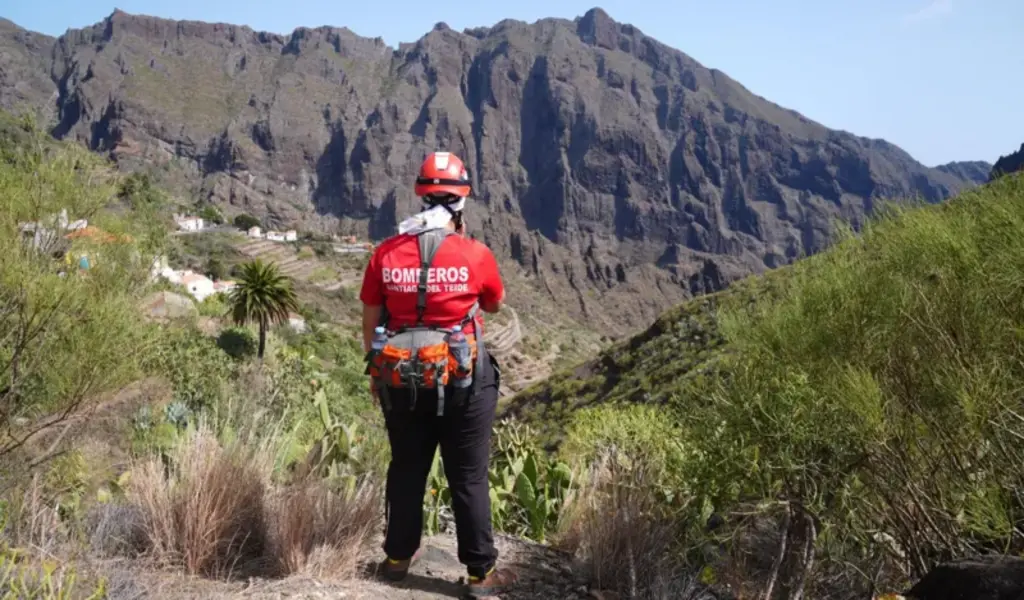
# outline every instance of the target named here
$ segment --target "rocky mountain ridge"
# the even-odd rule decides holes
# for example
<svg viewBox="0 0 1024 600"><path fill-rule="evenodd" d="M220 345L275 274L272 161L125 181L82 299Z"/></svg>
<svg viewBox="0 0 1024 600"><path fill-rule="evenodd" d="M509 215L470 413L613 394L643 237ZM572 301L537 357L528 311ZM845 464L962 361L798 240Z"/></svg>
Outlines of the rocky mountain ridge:
<svg viewBox="0 0 1024 600"><path fill-rule="evenodd" d="M476 189L468 223L496 252L509 274L521 278L567 313L609 333L622 334L651 322L665 307L693 295L719 289L738 277L781 265L827 246L832 218L859 224L880 198L918 196L935 203L983 180L984 165L926 168L893 144L832 130L751 93L739 83L594 8L575 20L548 18L531 24L510 20L458 33L441 22L419 40L393 49L378 38L364 38L343 27L300 28L285 36L229 24L168 20L117 11L92 27L69 31L56 40L0 23L0 106L25 103L52 111L53 133L111 155L123 168L155 168L179 194L222 206L228 215L248 211L274 224L365 233L380 239L418 205L410 186L424 153L437 148L451 149L465 158Z"/></svg>
<svg viewBox="0 0 1024 600"><path fill-rule="evenodd" d="M1016 151L1000 157L992 167L990 178L994 179L1000 176L1024 170L1024 143L1021 147Z"/></svg>

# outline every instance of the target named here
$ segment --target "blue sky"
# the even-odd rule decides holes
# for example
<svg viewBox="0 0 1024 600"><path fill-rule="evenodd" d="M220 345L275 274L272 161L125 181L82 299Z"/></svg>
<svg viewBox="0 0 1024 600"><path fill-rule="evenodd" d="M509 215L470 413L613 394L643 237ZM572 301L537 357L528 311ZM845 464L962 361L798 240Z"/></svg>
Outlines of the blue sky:
<svg viewBox="0 0 1024 600"><path fill-rule="evenodd" d="M517 2L388 0L362 3L321 0L173 0L114 0L123 11L167 17L245 24L255 29L287 34L298 26L343 25L364 36L381 36L390 45L417 40L439 20L456 29L491 24L508 17L530 22L548 16L573 18L598 5L618 21L632 23L647 34L681 50L707 66L720 69L760 95L829 126L869 137L882 137L902 147L928 166L954 160L994 160L1024 144L1024 75L1024 0L601 0L521 0ZM0 15L24 27L53 35L97 22L114 10L110 0L0 0Z"/></svg>

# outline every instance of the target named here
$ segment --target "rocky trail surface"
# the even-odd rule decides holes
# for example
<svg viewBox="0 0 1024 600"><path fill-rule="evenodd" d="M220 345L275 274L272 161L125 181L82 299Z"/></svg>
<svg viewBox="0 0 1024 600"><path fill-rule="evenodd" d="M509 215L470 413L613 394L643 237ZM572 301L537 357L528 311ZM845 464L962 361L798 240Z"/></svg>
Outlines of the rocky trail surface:
<svg viewBox="0 0 1024 600"><path fill-rule="evenodd" d="M372 575L376 556L370 558L357 578L349 581L333 582L307 576L297 576L275 580L252 578L247 581L224 583L201 579L169 578L166 574L156 573L116 572L111 578L109 599L116 600L160 598L199 599L216 599L239 598L269 600L274 599L427 600L465 597L465 568L458 562L455 535L441 534L424 539L422 557L412 568L405 581L397 583L380 581ZM521 580L514 590L499 596L504 600L596 598L572 572L569 557L554 549L506 536L495 536L503 565L516 568Z"/></svg>

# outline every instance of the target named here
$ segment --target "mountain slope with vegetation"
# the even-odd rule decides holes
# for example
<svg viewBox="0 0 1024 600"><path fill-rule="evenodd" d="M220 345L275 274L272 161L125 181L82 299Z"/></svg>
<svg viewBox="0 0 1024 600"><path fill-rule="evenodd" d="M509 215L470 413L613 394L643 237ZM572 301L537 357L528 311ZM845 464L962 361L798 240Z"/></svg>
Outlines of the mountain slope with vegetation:
<svg viewBox="0 0 1024 600"><path fill-rule="evenodd" d="M423 155L439 146L456 151L466 159L475 189L469 229L493 247L523 298L520 313L547 308L555 319L570 317L583 327L618 336L647 325L666 308L693 295L718 290L737 277L782 265L827 246L830 220L839 219L858 225L880 199L919 196L934 203L978 182L971 168L926 168L893 144L827 128L758 96L718 70L707 67L595 8L575 20L548 18L530 24L513 20L457 33L442 22L416 42L395 48L337 27L302 28L283 36L229 24L166 20L116 11L95 26L70 31L54 40L4 25L0 100L24 99L53 116L53 134L82 142L128 169L147 168L186 199L219 205L229 220L240 211L254 214L268 224L341 229L380 238L417 205L408 189Z"/></svg>
<svg viewBox="0 0 1024 600"><path fill-rule="evenodd" d="M522 540L503 544L527 564L560 559L565 569L532 569L519 595L580 596L583 583L634 598L826 597L850 600L906 587L939 561L982 552L1021 552L1024 428L1016 392L1024 384L1020 268L1024 261L1024 178L1014 174L938 206L896 209L826 252L673 310L646 334L574 372L591 387L570 394L583 400L565 411L556 452L544 452L532 424L502 421L496 431L490 479L496 530L557 545L554 553ZM369 401L356 332L341 323L312 317L305 335L272 326L263 361L257 358L256 328L230 325L224 300L198 303L199 315L151 322L137 303L159 285L148 278L150 259L167 245L163 197L138 178L125 177L79 146L55 142L19 124L0 127L0 180L6 192L0 218L0 243L8 259L0 263L0 397L0 525L2 529L0 592L54 599L72 587L101 596L138 595L147 580L213 597L245 578L253 595L328 589L348 593L372 559L387 446L379 412ZM459 571L440 549L451 529L450 494L437 461L429 474L424 507L431 558L445 576ZM24 226L63 209L94 224L91 236L34 237ZM456 583L423 578L418 585L432 595L450 594ZM537 389L557 392L573 378L570 372ZM163 570L129 559L141 555L156 559ZM85 270L75 260L84 252L91 258Z"/></svg>
<svg viewBox="0 0 1024 600"><path fill-rule="evenodd" d="M1024 383L1024 290L1019 276L1024 257L1024 176L1010 175L935 207L890 208L859 235L848 235L828 251L670 310L649 330L602 353L597 359L563 372L516 397L508 409L549 430L548 438L575 452L602 440L633 451L664 467L671 488L698 524L714 513L725 536L742 547L767 519L787 533L789 549L776 565L760 563L764 578L777 577L789 591L803 586L808 597L849 598L922 575L937 562L989 551L1014 554L1024 548L1021 534L1024 448L1019 390ZM815 572L805 585L798 583L808 568ZM652 440L652 431L671 431Z"/></svg>
<svg viewBox="0 0 1024 600"><path fill-rule="evenodd" d="M201 597L267 597L276 594L330 593L389 599L450 597L461 589L457 576L465 573L453 554L451 498L439 457L432 466L424 496L426 558L405 589L367 581L379 554L382 488L388 450L382 415L369 396L357 327L346 315L306 304L308 296L273 266L242 266L237 275L242 292L193 302L182 288L151 277L152 260L177 244L168 233L168 200L144 178L124 175L83 147L44 136L29 123L0 115L0 250L0 431L0 596L52 599L73 597L112 598L190 594ZM582 598L581 586L608 584L604 569L587 567L603 553L587 546L558 551L539 545L568 529L588 540L593 518L615 504L604 491L581 488L581 470L541 451L528 429L503 422L496 427L491 468L492 516L504 558L522 569L523 583L508 598ZM679 589L702 589L691 570L679 569L664 584ZM291 330L285 311L301 301L306 331ZM178 313L153 309L153 295L189 308ZM253 294L261 295L260 311L253 308Z"/></svg>

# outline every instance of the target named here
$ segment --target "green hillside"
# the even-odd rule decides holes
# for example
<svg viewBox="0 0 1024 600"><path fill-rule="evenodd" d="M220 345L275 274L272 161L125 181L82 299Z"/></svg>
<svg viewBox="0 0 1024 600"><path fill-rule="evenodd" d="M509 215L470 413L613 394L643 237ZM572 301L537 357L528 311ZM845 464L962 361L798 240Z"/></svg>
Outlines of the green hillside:
<svg viewBox="0 0 1024 600"><path fill-rule="evenodd" d="M646 331L515 396L504 411L526 422L497 424L491 469L492 513L497 531L553 544L573 555L576 575L628 597L682 597L696 572L708 584L728 584L739 597L759 597L772 585L772 598L861 598L904 586L941 560L985 551L1024 552L1024 406L1024 176L1014 174L963 194L944 205L894 208L824 253L671 309ZM198 267L216 259L223 270L247 260L221 237L183 242L167 230L172 201L144 177L120 175L108 162L76 145L53 141L26 122L0 119L0 251L0 509L0 591L36 597L64 597L40 590L46 577L66 586L78 568L78 593L103 589L104 559L150 556L155 562L125 562L133 577L159 562L168 571L221 579L224 573L267 579L316 570L350 580L372 548L388 451L380 412L369 399L355 324L356 299L296 287L309 330L301 334L282 323L271 328L265 360L254 357L254 327L229 322L229 297L211 297L180 318L155 318L146 299L177 287L147 277L152 258L163 253ZM90 236L60 236L40 252L23 227L64 210L95 228ZM437 463L424 498L427 534L436 534L450 518L450 494ZM94 259L84 271L77 261L84 252ZM67 564L47 575L55 556Z"/></svg>
<svg viewBox="0 0 1024 600"><path fill-rule="evenodd" d="M630 451L661 468L666 486L685 498L693 543L709 514L734 515L727 530L733 542L751 515L772 516L782 506L792 543L813 541L818 553L815 582L842 580L850 590L869 584L871 569L899 580L922 574L936 561L983 550L1018 551L1024 547L1020 526L1024 513L1024 411L1020 394L1024 381L1024 177L1008 176L940 205L886 209L858 235L847 235L829 251L670 310L646 331L575 368L566 370L514 398L505 409L542 429L545 441L567 455L607 445Z"/></svg>

